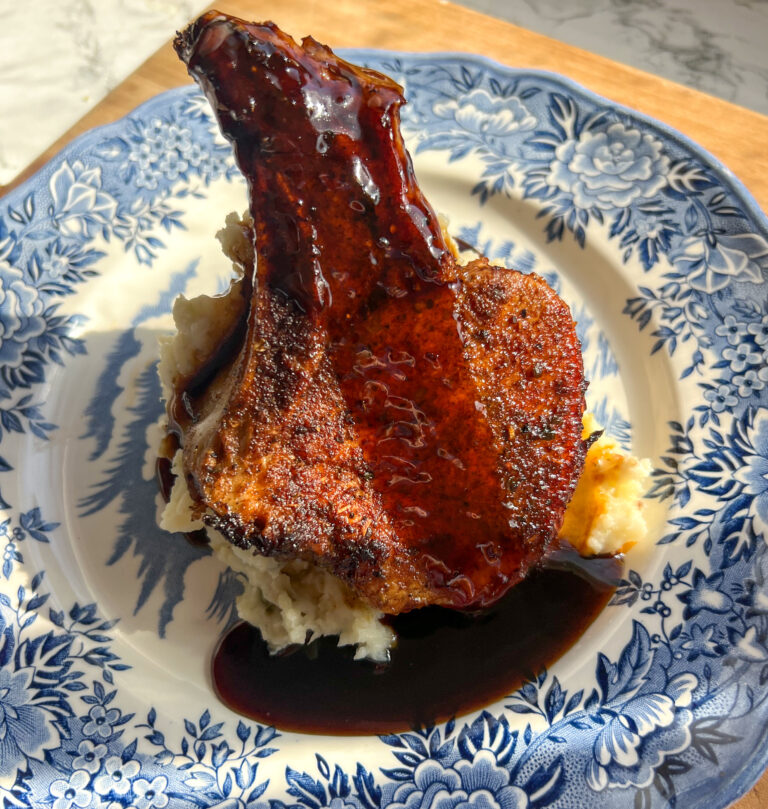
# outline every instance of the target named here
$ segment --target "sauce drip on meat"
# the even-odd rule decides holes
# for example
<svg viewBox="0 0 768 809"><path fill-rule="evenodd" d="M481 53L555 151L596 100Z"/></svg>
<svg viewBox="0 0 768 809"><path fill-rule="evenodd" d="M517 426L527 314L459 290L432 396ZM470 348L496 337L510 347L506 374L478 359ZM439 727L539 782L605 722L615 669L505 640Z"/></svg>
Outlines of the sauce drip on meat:
<svg viewBox="0 0 768 809"><path fill-rule="evenodd" d="M543 570L499 601L546 553L583 466L585 446L581 438L584 385L580 348L569 309L540 278L490 266L482 257L460 268L448 250L435 215L417 185L399 128L402 88L379 73L349 64L309 37L299 45L269 22L258 25L210 11L176 38L176 50L208 97L249 186L255 266L247 268L248 298L241 331L192 380L179 380L170 412L183 450L184 474L199 515L239 547L279 558L310 560L344 580L359 598L389 614L400 639L390 666L367 668L329 640L272 658L254 629L241 624L224 637L215 656L212 675L220 697L235 710L286 729L340 733L387 732L436 721L494 700L567 649L610 594L564 570ZM488 612L460 613L443 607L477 609L495 604Z"/></svg>
<svg viewBox="0 0 768 809"><path fill-rule="evenodd" d="M248 23L211 11L177 38L176 49L209 98L249 185L256 262L242 343L227 372L232 378L215 395L199 380L177 392L176 405L188 481L205 519L235 543L272 556L302 556L328 568L370 603L391 614L431 604L462 608L489 605L528 573L556 533L582 465L583 372L579 347L569 309L540 279L490 267L483 259L459 269L446 246L435 215L419 189L398 126L401 88L386 76L348 64L309 37L299 46L270 23Z"/></svg>
<svg viewBox="0 0 768 809"><path fill-rule="evenodd" d="M351 648L336 646L336 638L322 638L305 647L290 648L278 656L271 656L257 629L239 623L223 637L215 655L211 674L219 698L236 712L286 731L347 735L403 732L417 725L427 725L475 710L511 693L527 679L561 656L582 634L609 599L621 567L617 559L578 560L581 575L576 575L567 556L558 562L559 567L535 571L494 606L478 613L465 613L433 607L393 617L392 622L399 639L388 666L353 660Z"/></svg>

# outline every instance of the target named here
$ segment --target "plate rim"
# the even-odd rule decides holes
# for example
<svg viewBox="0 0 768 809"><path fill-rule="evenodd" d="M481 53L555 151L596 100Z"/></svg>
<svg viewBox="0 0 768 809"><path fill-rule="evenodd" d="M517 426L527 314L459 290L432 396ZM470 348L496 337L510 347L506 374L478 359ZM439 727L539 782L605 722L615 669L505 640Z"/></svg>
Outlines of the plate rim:
<svg viewBox="0 0 768 809"><path fill-rule="evenodd" d="M719 158L693 138L672 125L630 106L604 96L565 74L541 68L516 67L481 54L451 50L443 51L403 51L385 48L345 47L334 49L337 54L350 61L359 56L372 55L378 57L407 57L427 61L434 59L466 61L515 76L538 76L559 84L586 99L614 109L640 121L649 127L678 143L701 158L714 173L725 183L730 184L746 204L749 212L768 234L768 211L763 211L757 200L741 179ZM143 101L113 121L97 125L79 134L67 143L32 174L1 196L0 200L10 199L31 181L43 175L53 162L69 153L71 147L80 147L101 132L107 131L157 103L161 99L182 93L191 89L201 92L191 79L186 83L164 90ZM725 103L722 99L712 96L715 101ZM684 85L670 82L687 90Z"/></svg>
<svg viewBox="0 0 768 809"><path fill-rule="evenodd" d="M658 133L663 137L677 143L700 159L725 187L730 189L743 205L750 223L768 235L768 218L746 186L724 163L695 141L675 128L651 116L602 96L567 76L547 70L512 67L483 55L451 51L429 52L398 51L389 49L351 48L337 50L344 58L367 57L408 57L426 62L439 59L480 65L486 69L512 76L540 77L563 87L587 101L600 104L624 114ZM18 185L0 197L9 208L17 198L23 197L28 187L41 182L51 174L52 165L87 147L91 141L100 140L107 132L119 130L131 117L141 115L165 99L178 97L197 89L194 84L189 83L163 91L146 100L114 121L99 125L82 133L68 143L42 166ZM752 755L736 779L724 784L719 797L725 802L717 804L718 809L725 807L752 787L768 764L768 727L761 738L761 755Z"/></svg>

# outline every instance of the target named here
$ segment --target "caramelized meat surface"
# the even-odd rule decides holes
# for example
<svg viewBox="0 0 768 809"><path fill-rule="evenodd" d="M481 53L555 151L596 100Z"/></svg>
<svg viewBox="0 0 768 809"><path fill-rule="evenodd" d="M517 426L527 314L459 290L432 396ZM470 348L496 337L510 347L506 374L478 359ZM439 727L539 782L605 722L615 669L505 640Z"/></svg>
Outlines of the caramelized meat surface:
<svg viewBox="0 0 768 809"><path fill-rule="evenodd" d="M391 614L431 604L460 608L482 606L497 599L539 560L557 531L585 459L581 430L585 388L580 348L568 308L541 278L491 266L484 258L460 268L445 243L435 215L418 188L399 128L400 87L384 75L346 63L309 37L300 46L270 23L253 24L210 11L177 37L175 48L208 97L249 185L256 267L246 267L247 308L226 362L193 380L179 380L171 410L181 437L188 485L201 515L235 544L269 556L310 559L342 578L366 601Z"/></svg>

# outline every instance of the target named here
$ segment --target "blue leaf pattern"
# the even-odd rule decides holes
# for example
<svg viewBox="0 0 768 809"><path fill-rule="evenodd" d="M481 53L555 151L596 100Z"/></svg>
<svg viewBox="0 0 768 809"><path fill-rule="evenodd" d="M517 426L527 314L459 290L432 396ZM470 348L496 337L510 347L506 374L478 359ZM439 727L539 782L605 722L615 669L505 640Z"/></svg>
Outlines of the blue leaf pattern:
<svg viewBox="0 0 768 809"><path fill-rule="evenodd" d="M152 704L135 713L122 700L131 666L115 652L118 622L104 617L95 603L59 603L42 572L32 569L37 550L63 541L63 514L46 514L27 493L10 495L24 440L52 443L58 427L46 418L45 398L53 373L90 349L76 305L78 293L99 278L110 245L117 244L137 267L154 270L173 233L186 229L187 200L205 198L212 183L236 178L229 147L218 138L204 98L188 88L170 93L60 155L47 172L6 197L0 210L0 488L0 551L0 796L6 806L274 809L363 809L489 806L510 809L671 805L696 783L714 786L719 771L740 772L744 758L764 759L760 729L768 716L768 233L740 192L693 147L637 115L610 106L556 77L511 71L471 57L422 57L364 53L363 58L401 81L411 102L402 113L411 150L456 164L475 160L468 195L478 210L507 198L535 207L543 238L587 251L599 241L634 278L618 308L655 355L668 359L693 409L667 425L668 449L658 463L650 496L670 509L658 550L667 562L659 573L627 569L611 601L610 616L623 621L621 646L595 652L588 681L572 682L557 670L543 670L494 708L435 727L379 738L375 765L329 745L289 766L276 754L292 748L277 730L234 718L214 705L174 719ZM124 371L141 352L140 327L166 311L198 270L195 262L176 270L161 293L126 324L104 355L90 358L101 370L82 424L103 477L78 505L84 514L116 508L120 519L109 564L120 565L131 551L141 560L136 610L161 593L156 632L162 637L183 597L183 575L200 554L182 541L158 543L150 508L155 486L140 476L146 428L160 412L154 367L135 376L128 421L114 418L125 397ZM631 445L631 425L624 405L600 389L600 381L619 375L619 362L595 317L576 295L572 301L593 387L589 407L621 444ZM539 273L568 297L568 283L527 244L489 234L479 216L460 224L457 235L500 263ZM209 614L226 623L240 584L223 573ZM729 791L722 800L697 799L696 806L722 806L737 795Z"/></svg>

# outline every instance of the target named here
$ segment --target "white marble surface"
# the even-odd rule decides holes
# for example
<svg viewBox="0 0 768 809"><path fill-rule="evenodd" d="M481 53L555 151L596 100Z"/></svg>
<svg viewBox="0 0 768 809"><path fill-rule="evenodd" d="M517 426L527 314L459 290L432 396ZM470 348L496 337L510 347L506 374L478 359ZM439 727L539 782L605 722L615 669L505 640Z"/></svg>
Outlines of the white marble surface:
<svg viewBox="0 0 768 809"><path fill-rule="evenodd" d="M173 34L175 30L206 6L205 0L0 0L3 24L0 30L0 185L8 182ZM460 0L463 4L526 27L768 114L768 0ZM279 3L272 16L279 22Z"/></svg>
<svg viewBox="0 0 768 809"><path fill-rule="evenodd" d="M0 27L0 185L8 182L158 48L180 27L208 4L203 0L0 0L0 12L3 23Z"/></svg>
<svg viewBox="0 0 768 809"><path fill-rule="evenodd" d="M504 19L518 25L758 111L768 115L768 0L459 0L463 5Z"/></svg>

